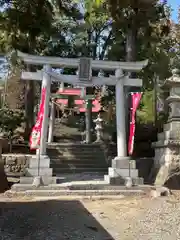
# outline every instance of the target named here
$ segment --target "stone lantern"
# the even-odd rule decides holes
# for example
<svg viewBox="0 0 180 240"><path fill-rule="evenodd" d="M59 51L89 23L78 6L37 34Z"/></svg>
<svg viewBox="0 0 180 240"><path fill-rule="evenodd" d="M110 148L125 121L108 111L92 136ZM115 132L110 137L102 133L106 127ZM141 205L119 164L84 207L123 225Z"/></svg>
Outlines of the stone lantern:
<svg viewBox="0 0 180 240"><path fill-rule="evenodd" d="M104 141L103 140L103 119L101 118L101 114L99 113L97 117L98 118L94 120L95 125L96 124L95 128L96 132L96 142L95 140L96 143Z"/></svg>
<svg viewBox="0 0 180 240"><path fill-rule="evenodd" d="M169 97L165 100L169 107L169 115L168 122L164 126L164 131L158 134L158 141L152 144L152 145L155 150L154 165L158 173L155 181L155 185L164 185L168 178L174 170L180 169L180 77L177 73L177 70L173 70L173 76L165 81L163 88L169 88Z"/></svg>

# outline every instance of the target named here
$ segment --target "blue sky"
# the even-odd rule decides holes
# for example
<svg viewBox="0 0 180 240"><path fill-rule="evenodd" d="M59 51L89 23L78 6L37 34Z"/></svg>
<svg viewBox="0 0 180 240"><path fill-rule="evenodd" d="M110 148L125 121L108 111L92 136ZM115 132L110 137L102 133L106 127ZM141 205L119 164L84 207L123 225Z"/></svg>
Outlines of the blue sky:
<svg viewBox="0 0 180 240"><path fill-rule="evenodd" d="M168 0L168 2L171 6L173 10L172 17L173 20L177 21L178 9L178 8L180 5L180 0Z"/></svg>

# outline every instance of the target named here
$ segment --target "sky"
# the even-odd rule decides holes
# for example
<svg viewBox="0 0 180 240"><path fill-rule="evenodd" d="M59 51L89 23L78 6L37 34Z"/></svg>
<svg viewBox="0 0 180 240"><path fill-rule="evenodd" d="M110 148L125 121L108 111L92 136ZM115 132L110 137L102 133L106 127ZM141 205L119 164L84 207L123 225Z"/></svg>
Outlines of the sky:
<svg viewBox="0 0 180 240"><path fill-rule="evenodd" d="M172 17L173 20L177 21L178 9L178 8L180 5L180 0L168 0L168 2L171 6L173 10Z"/></svg>

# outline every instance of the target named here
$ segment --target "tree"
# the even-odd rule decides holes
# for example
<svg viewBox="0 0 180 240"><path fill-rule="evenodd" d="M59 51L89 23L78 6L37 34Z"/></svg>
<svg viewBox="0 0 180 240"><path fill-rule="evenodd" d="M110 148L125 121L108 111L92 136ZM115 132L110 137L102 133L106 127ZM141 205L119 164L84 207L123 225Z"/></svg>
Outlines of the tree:
<svg viewBox="0 0 180 240"><path fill-rule="evenodd" d="M175 57L172 48L175 44L171 34L169 34L169 16L170 10L166 4L155 1L152 3L144 3L141 1L135 2L134 0L122 1L114 1L110 0L106 1L92 1L88 0L84 1L83 9L83 13L79 10L79 6L75 0L69 0L63 1L59 0L47 1L49 0L27 1L19 1L1 0L0 3L3 8L0 18L2 20L0 24L0 43L1 51L6 52L13 48L32 54L49 55L68 57L90 56L94 59L102 59L107 58L110 60L140 60L148 58L150 60L148 67L140 74L144 81L143 90L151 91L154 86L154 72L162 80L170 74L171 66L171 59ZM33 123L34 82L30 80L26 86L26 116L28 116L27 128L30 130ZM127 37L130 29L134 32L132 45L135 44L130 54L127 50ZM64 71L73 71L67 69Z"/></svg>
<svg viewBox="0 0 180 240"><path fill-rule="evenodd" d="M14 111L7 108L1 108L0 111L0 130L2 134L8 138L10 145L10 153L12 150L12 143L14 132L17 128L18 126L22 126L21 125L24 120L24 116L23 112L18 111Z"/></svg>
<svg viewBox="0 0 180 240"><path fill-rule="evenodd" d="M177 23L173 23L172 26L172 36L174 40L175 43L172 49L173 53L174 51L174 56L172 62L173 67L179 69L180 71L180 43L179 45L180 41L180 9L179 7L178 21Z"/></svg>
<svg viewBox="0 0 180 240"><path fill-rule="evenodd" d="M1 15L2 23L1 28L4 33L4 41L9 44L6 46L6 50L13 49L17 49L29 53L35 53L38 49L38 45L39 39L44 33L44 36L49 29L50 31L52 17L51 10L51 6L48 1L21 1L18 0L14 1L1 1L1 6L5 8ZM25 102L25 109L27 122L26 123L26 132L28 136L34 122L33 114L34 106L34 85L33 81L26 81Z"/></svg>
<svg viewBox="0 0 180 240"><path fill-rule="evenodd" d="M68 54L65 56L78 57L82 56L91 57L94 59L104 59L105 55L106 55L107 49L111 42L112 38L111 25L111 20L110 22L107 10L102 7L97 7L93 6L91 13L87 10L89 9L88 5L88 1L85 1L83 7L84 13L78 21L75 19L70 19L63 16L63 21L61 16L58 20L59 28L63 30L65 38L68 39L69 47L69 51L63 53ZM91 111L90 107L86 110L88 111L87 116L88 116L87 123L91 122ZM93 94L93 89L88 87L87 94ZM88 136L90 136L90 126L87 132ZM89 107L92 104L88 104ZM86 124L89 126L91 124ZM86 138L89 139L89 137Z"/></svg>
<svg viewBox="0 0 180 240"><path fill-rule="evenodd" d="M1 19L0 27L1 35L0 39L1 51L7 52L13 49L17 49L23 52L34 54L44 54L44 52L47 52L47 47L51 38L54 33L55 29L53 25L54 18L55 14L55 9L58 9L62 12L68 13L68 11L71 16L75 11L75 7L70 3L72 2L67 0L66 4L64 4L64 1L52 1L44 0L30 1L24 0L26 1L14 0L16 1L8 0L0 0L0 6L3 10L0 15L0 21ZM26 132L28 137L34 122L34 97L35 87L33 81L26 81L25 101L26 123ZM28 70L34 70L36 69L31 69L27 66Z"/></svg>

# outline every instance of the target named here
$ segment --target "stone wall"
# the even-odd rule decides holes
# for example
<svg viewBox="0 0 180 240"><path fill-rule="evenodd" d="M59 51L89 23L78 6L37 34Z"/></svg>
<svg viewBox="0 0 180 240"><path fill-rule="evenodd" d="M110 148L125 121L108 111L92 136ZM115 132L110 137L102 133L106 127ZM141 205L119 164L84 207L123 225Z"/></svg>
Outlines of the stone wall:
<svg viewBox="0 0 180 240"><path fill-rule="evenodd" d="M28 166L29 160L32 156L33 155L21 154L2 154L2 161L4 165L5 171L8 177L9 176L13 176L17 177L22 176L25 174L25 170Z"/></svg>

